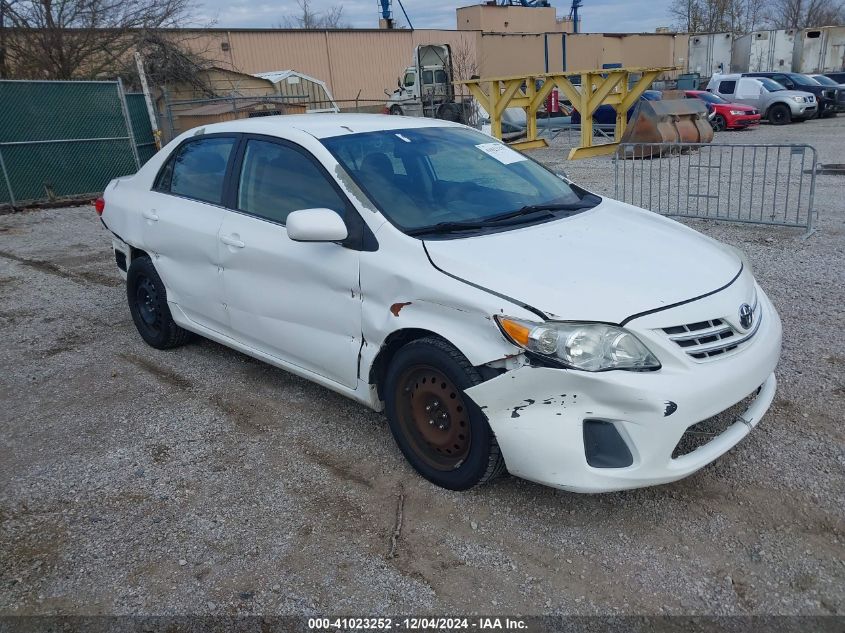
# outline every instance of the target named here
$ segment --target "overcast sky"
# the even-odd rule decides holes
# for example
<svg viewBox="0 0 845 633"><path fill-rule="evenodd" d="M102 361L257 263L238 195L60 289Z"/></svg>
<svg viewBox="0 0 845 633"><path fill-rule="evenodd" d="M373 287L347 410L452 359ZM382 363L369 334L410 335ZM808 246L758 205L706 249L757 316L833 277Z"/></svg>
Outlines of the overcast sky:
<svg viewBox="0 0 845 633"><path fill-rule="evenodd" d="M580 10L582 18L582 30L586 32L653 32L656 27L671 25L667 10L670 0L652 0L648 2L617 0L583 0L584 5ZM214 19L217 27L279 27L286 16L296 14L297 8L294 0L275 2L264 0L198 0L201 10L196 17L200 25ZM415 28L455 29L455 8L473 3L467 0L404 0L405 8ZM337 4L342 5L344 18L349 25L360 28L378 28L378 0L311 0L312 8L319 12ZM564 0L555 5L559 15L569 15L569 3ZM405 23L398 1L394 0L394 15L400 23Z"/></svg>

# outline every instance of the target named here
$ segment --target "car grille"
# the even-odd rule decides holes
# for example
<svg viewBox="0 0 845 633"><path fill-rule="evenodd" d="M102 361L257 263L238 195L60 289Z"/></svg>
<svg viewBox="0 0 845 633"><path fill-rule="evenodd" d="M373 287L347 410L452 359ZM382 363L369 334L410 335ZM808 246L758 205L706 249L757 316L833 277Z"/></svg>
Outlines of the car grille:
<svg viewBox="0 0 845 633"><path fill-rule="evenodd" d="M672 459L687 455L708 443L723 433L740 419L741 415L752 405L760 391L759 387L753 393L734 405L710 418L697 423L687 428L672 453Z"/></svg>
<svg viewBox="0 0 845 633"><path fill-rule="evenodd" d="M665 334L691 357L699 361L703 361L726 354L735 350L751 339L756 333L759 327L762 315L759 303L756 298L752 307L753 321L750 331L743 332L736 329L723 318L718 318L687 324L663 328Z"/></svg>

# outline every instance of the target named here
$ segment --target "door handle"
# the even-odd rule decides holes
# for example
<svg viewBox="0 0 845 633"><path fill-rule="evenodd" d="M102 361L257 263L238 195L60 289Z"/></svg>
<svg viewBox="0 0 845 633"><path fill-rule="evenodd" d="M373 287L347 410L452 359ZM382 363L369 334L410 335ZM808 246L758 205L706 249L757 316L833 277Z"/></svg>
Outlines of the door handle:
<svg viewBox="0 0 845 633"><path fill-rule="evenodd" d="M220 241L229 246L237 248L244 248L245 246L244 242L240 240L233 236L221 236Z"/></svg>
<svg viewBox="0 0 845 633"><path fill-rule="evenodd" d="M158 221L159 217L155 211L156 210L151 210L147 211L142 211L142 216L146 219L152 221Z"/></svg>

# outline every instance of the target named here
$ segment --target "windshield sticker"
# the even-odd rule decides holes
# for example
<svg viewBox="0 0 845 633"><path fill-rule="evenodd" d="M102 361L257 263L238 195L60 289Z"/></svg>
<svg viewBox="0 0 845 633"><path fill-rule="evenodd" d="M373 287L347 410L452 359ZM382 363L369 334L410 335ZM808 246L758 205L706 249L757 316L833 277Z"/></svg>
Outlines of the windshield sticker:
<svg viewBox="0 0 845 633"><path fill-rule="evenodd" d="M475 146L480 150L505 165L513 163L527 160L527 158L518 152L500 143L482 143Z"/></svg>

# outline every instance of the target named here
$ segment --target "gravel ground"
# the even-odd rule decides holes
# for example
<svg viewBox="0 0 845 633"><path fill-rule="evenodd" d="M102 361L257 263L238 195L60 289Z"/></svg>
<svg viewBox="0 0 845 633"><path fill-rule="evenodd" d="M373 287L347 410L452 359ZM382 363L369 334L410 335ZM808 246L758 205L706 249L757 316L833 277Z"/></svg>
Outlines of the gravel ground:
<svg viewBox="0 0 845 633"><path fill-rule="evenodd" d="M439 490L415 475L397 451L381 416L320 387L207 341L165 353L146 347L134 330L105 233L90 207L44 210L0 217L0 393L4 409L0 422L0 614L450 613L471 611L534 614L839 614L845 612L843 411L845 407L845 215L840 176L817 177L818 233L804 240L800 230L689 222L694 228L744 249L783 319L785 335L776 402L759 427L729 454L685 481L656 488L594 496L573 495L509 477L464 494ZM845 118L718 135L737 142L810 142L825 162L841 162ZM612 173L607 158L567 163L559 146L533 154L598 192L613 193ZM388 557L399 495L404 495L404 522L394 558Z"/></svg>

